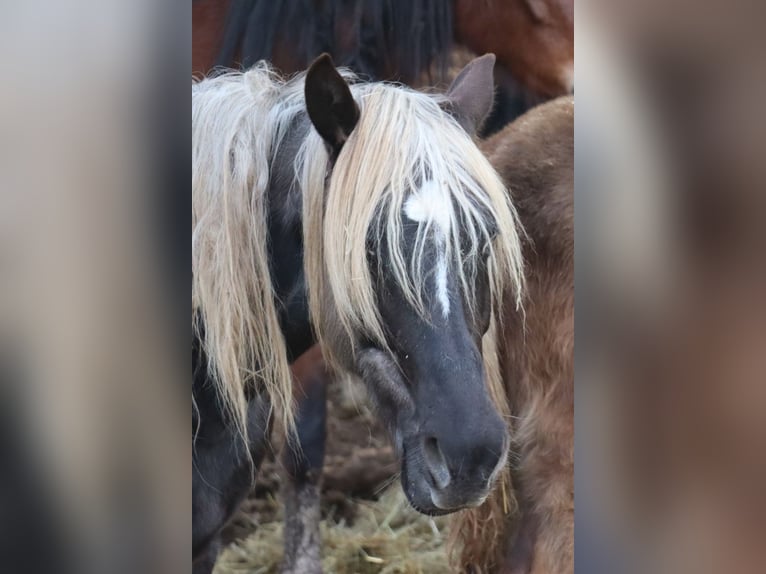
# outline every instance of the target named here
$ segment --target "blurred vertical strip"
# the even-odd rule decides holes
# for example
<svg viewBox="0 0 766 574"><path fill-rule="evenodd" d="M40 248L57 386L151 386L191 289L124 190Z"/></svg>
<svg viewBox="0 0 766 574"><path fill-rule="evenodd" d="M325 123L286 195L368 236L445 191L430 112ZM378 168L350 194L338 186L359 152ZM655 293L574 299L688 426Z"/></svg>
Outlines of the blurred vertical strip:
<svg viewBox="0 0 766 574"><path fill-rule="evenodd" d="M762 572L766 559L766 364L766 228L766 79L763 7L757 3L683 0L638 2L593 0L577 4L575 21L577 98L576 130L576 572L624 572L681 573L690 572Z"/></svg>
<svg viewBox="0 0 766 574"><path fill-rule="evenodd" d="M0 13L0 312L0 570L12 572L174 572L189 569L191 510L190 448L188 438L188 349L181 323L181 307L188 305L188 244L181 240L182 219L188 222L189 133L190 5L189 0L120 2L5 2Z"/></svg>

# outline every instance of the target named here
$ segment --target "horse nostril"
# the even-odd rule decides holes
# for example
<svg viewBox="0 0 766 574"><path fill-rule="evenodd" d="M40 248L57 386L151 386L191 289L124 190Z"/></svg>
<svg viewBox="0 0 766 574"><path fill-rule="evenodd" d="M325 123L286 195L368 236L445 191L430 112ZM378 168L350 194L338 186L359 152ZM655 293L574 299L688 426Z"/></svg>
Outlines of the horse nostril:
<svg viewBox="0 0 766 574"><path fill-rule="evenodd" d="M437 489L443 489L447 487L451 481L450 473L444 456L435 437L427 437L424 441L423 448L425 464Z"/></svg>

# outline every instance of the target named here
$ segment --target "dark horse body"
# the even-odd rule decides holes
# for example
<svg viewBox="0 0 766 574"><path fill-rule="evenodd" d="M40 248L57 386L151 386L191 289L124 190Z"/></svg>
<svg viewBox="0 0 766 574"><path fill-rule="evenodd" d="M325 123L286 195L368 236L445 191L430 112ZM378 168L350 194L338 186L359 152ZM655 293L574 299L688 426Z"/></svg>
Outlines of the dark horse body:
<svg viewBox="0 0 766 574"><path fill-rule="evenodd" d="M419 245L426 269L424 310L414 310L387 258L391 246L369 249L370 231L359 239L361 249L376 255L369 261L380 318L386 330L384 343L360 331L355 342L344 339L342 329L324 341L341 367L364 379L379 413L388 425L401 458L403 488L413 506L427 514L444 514L482 502L505 461L509 439L486 389L480 342L489 322L491 302L485 271L471 275L469 291L453 277L464 277L455 267L452 276L433 268L446 241L463 241L477 257L487 257L488 244L497 234L510 245L517 241L508 203L491 203L504 196L501 186L483 199L445 186L443 193L457 193L465 205L469 196L499 210L480 216L505 218L482 223L465 238L462 228L441 240L428 234L444 209L456 209L450 199L439 208L417 189L405 190L409 218L394 249L416 260ZM344 79L338 74L328 57L321 57L305 76L305 110L290 117L288 132L269 161L267 215L270 278L289 361L300 355L313 344L317 318L309 313L304 256L304 225L294 160L306 138L316 130L322 138L328 157L328 169L333 171L356 124L366 122ZM247 445L212 382L205 346L205 324L193 338L193 559L195 572L210 572L217 554L221 529L250 490L255 472L268 447L271 398L263 388L247 388ZM319 572L316 530L304 530L300 517L307 513L318 516L317 477L323 456L324 386L310 383L324 373L316 370L301 377L293 443L303 447L286 449L284 460L292 490L287 514L300 519L287 522L286 570L297 572ZM492 100L492 59L487 57L475 60L455 80L441 109L419 96L401 110L420 104L450 136L443 141L453 144L455 138L465 138L464 146L473 146L469 137L487 114ZM490 167L479 165L475 177L496 177ZM466 217L478 211L455 212L461 226L472 225ZM514 251L495 240L494 247L509 257ZM322 303L322 313L335 316L327 301ZM453 433L455 420L463 423L463 433ZM461 368L448 367L443 354ZM355 190L335 189L335 193L353 194ZM484 293L473 302L468 293ZM503 268L493 259L494 268L501 274ZM400 220L405 214L394 213L391 220ZM430 195L438 192L422 182ZM449 173L438 181L448 185ZM476 270L488 263L478 259ZM383 243L393 240L385 233Z"/></svg>
<svg viewBox="0 0 766 574"><path fill-rule="evenodd" d="M194 572L202 574L211 571L219 550L219 533L252 489L256 471L266 454L271 427L269 415L272 405L268 394L254 392L248 397L248 427L249 445L244 443L242 437L227 415L210 381L207 361L199 338L194 336L192 348L193 393L195 408L192 413L193 457L193 544ZM272 281L277 300L283 302L279 307L280 328L285 339L288 358L291 362L309 349L315 342L311 329L303 275L302 234L299 218L286 217L284 213L293 208L284 193L293 177L285 170L272 173L271 193L275 209L268 228L268 239L272 255ZM301 477L315 467L317 454L322 456L324 447L323 430L313 428L313 418L306 409L322 411L324 403L323 387L320 396L313 396L301 414L302 397L298 396L297 430L303 449L287 450L286 459L292 461L292 477ZM287 158L297 152L297 139L287 141L283 149ZM321 437L321 447L310 449L314 437ZM304 436L302 431L307 427L312 429L312 438ZM308 118L304 116L302 130L309 129Z"/></svg>
<svg viewBox="0 0 766 574"><path fill-rule="evenodd" d="M207 360L199 338L194 335L192 347L193 396L195 404L192 414L193 462L193 546L194 572L200 574L211 572L219 551L221 531L251 490L256 473L266 453L271 430L270 413L272 405L268 394L254 392L248 397L248 427L249 445L245 443L222 406L215 390L211 384ZM310 324L303 275L301 221L283 217L280 211L290 209L283 192L291 178L286 172L274 172L270 188L276 208L268 226L268 239L272 252L272 280L277 300L281 301L279 319L290 362L300 356L315 343ZM299 449L286 458L294 461L294 475L299 476L308 471L315 454L307 456ZM297 418L297 433L312 424L309 413L300 414L300 407ZM314 396L308 409L323 409L324 396ZM284 149L286 154L296 154L296 141L288 141ZM314 434L322 438L319 454L323 453L324 441L320 431L314 430ZM307 453L313 439L303 438ZM303 129L308 129L308 118L303 119Z"/></svg>

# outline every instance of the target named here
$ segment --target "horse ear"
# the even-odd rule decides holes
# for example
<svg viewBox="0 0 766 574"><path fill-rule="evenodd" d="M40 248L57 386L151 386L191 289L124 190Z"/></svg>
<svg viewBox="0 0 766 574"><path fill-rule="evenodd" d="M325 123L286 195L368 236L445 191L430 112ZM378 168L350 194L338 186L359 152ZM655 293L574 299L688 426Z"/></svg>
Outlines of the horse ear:
<svg viewBox="0 0 766 574"><path fill-rule="evenodd" d="M493 70L495 62L495 54L488 53L471 61L460 72L453 81L446 94L451 102L452 110L461 126L472 136L480 128L492 107L494 99L494 85Z"/></svg>
<svg viewBox="0 0 766 574"><path fill-rule="evenodd" d="M337 71L329 54L324 53L315 60L308 70L305 81L305 98L308 115L315 128L327 143L336 151L340 149L351 133L358 122L360 113L357 105L346 82Z"/></svg>

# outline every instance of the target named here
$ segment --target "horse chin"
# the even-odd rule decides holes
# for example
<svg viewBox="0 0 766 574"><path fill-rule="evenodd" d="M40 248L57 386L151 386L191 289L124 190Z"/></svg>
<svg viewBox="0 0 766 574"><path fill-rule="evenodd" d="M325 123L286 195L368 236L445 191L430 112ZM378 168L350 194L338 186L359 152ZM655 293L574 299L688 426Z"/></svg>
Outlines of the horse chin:
<svg viewBox="0 0 766 574"><path fill-rule="evenodd" d="M415 453L407 448L408 441L405 442L400 460L401 466L401 486L409 503L416 511L429 516L441 516L451 514L465 509L479 506L485 502L491 491L493 480L481 488L471 488L471 492L467 493L464 487L457 491L441 492L437 490L426 476L428 472L418 464L418 456L406 456Z"/></svg>
<svg viewBox="0 0 766 574"><path fill-rule="evenodd" d="M440 516L452 513L459 509L449 510L442 509L435 505L430 488L426 481L422 477L418 479L410 479L407 464L402 464L401 481L402 487L408 502L412 508L422 514L430 516Z"/></svg>
<svg viewBox="0 0 766 574"><path fill-rule="evenodd" d="M401 480L402 488L409 503L419 513L430 516L441 516L451 514L471 506L475 506L483 502L483 498L475 503L456 506L440 503L439 499L444 496L435 491L430 481L426 477L427 472L414 461L407 457L407 448L405 444L401 460Z"/></svg>
<svg viewBox="0 0 766 574"><path fill-rule="evenodd" d="M464 493L450 488L448 492L436 491L429 472L423 464L421 425L414 402L395 360L389 353L371 346L360 349L356 356L355 370L365 383L376 410L387 426L395 447L401 466L401 483L407 499L411 506L420 513L431 516L438 516L453 513L468 507L479 505L487 493L482 491L481 496L466 497Z"/></svg>

